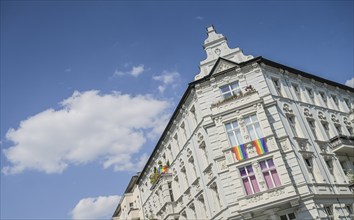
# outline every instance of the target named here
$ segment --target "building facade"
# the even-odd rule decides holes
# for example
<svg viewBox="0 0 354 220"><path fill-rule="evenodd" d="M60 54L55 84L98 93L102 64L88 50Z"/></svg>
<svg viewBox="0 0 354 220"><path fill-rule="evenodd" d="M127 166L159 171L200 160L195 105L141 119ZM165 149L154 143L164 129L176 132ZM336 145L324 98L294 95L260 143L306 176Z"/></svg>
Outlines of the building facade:
<svg viewBox="0 0 354 220"><path fill-rule="evenodd" d="M140 194L138 186L136 183L137 179L138 179L138 175L136 175L131 178L130 182L129 182L124 194L120 200L119 204L116 209L113 215L113 220L128 219L144 219L143 213L141 208L142 206L140 198Z"/></svg>
<svg viewBox="0 0 354 220"><path fill-rule="evenodd" d="M134 183L138 193L140 217L135 219L263 219L278 220L303 219L353 219L354 192L349 187L353 180L354 158L354 135L353 131L354 115L354 89L280 64L263 58L245 55L239 48L229 48L225 37L217 33L212 26L207 28L208 36L203 45L208 57L200 63L200 72L189 85L144 168ZM130 219L121 215L120 219Z"/></svg>

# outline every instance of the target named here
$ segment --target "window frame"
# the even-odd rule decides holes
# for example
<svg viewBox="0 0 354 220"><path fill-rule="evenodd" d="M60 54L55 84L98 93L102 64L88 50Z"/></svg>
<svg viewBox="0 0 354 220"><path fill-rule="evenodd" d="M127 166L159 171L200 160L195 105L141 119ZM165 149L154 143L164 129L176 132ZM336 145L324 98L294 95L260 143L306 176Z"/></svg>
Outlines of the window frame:
<svg viewBox="0 0 354 220"><path fill-rule="evenodd" d="M247 134L249 137L251 141L256 140L261 138L265 138L264 133L258 119L258 117L256 113L252 114L251 114L243 116L243 121L246 128ZM255 139L252 139L252 136L250 130L248 129L250 125L251 127L252 125L252 130L254 133L256 137ZM259 127L260 134L258 134L257 129L255 126L257 123ZM254 116L256 119L256 121L253 121L252 117ZM246 121L249 117L250 121L248 124Z"/></svg>
<svg viewBox="0 0 354 220"><path fill-rule="evenodd" d="M276 92L278 96L284 97L283 96L281 89L281 85L280 80L279 78L271 77L272 82Z"/></svg>
<svg viewBox="0 0 354 220"><path fill-rule="evenodd" d="M339 101L337 96L333 94L332 93L331 97L333 101L337 108L339 108Z"/></svg>
<svg viewBox="0 0 354 220"><path fill-rule="evenodd" d="M257 163L259 164L263 177L268 189L271 189L276 188L282 186L279 175L277 171L276 166L275 166L273 158L269 158L262 160ZM266 177L265 174L268 174L271 180L271 182L272 186L269 185ZM273 171L275 171L276 176L278 179L277 181L275 180L273 175L274 175ZM261 163L263 162L266 166L265 170L264 168L263 170ZM270 166L268 162L268 161L272 161L273 166Z"/></svg>
<svg viewBox="0 0 354 220"><path fill-rule="evenodd" d="M229 98L235 95L239 95L241 93L241 89L239 83L239 81L235 81L230 83L219 87L219 91L220 90L223 97L225 99ZM223 89L224 88L226 88L227 86L228 91L224 92ZM234 85L237 84L237 86L235 89L231 86ZM229 96L225 95L227 94L231 94Z"/></svg>
<svg viewBox="0 0 354 220"><path fill-rule="evenodd" d="M260 190L256 176L256 175L251 164L238 168L239 172L242 182L243 187L245 192L247 196L250 195L252 195L256 193L260 192ZM249 187L251 190L250 194L247 189L245 179L247 179L249 186ZM246 175L243 176L241 170L242 169L244 170ZM251 175L248 170L249 167L252 171ZM255 185L252 184L255 183ZM254 179L251 178L253 177ZM252 181L253 180L255 181Z"/></svg>
<svg viewBox="0 0 354 220"><path fill-rule="evenodd" d="M232 120L234 121L230 121L224 124L225 129L228 137L228 141L229 141L231 147L233 147L244 143L246 141L244 141L240 126L238 120ZM232 132L233 137L237 143L235 144L237 145L233 145L229 135ZM234 128L234 123L237 123L237 128ZM241 134L240 135L241 140L239 140L237 134ZM228 130L227 125L231 124L230 125L231 129L229 129ZM236 133L237 130L240 133Z"/></svg>
<svg viewBox="0 0 354 220"><path fill-rule="evenodd" d="M312 88L306 87L306 91L309 97L311 102L314 104L315 104L314 96L314 92Z"/></svg>
<svg viewBox="0 0 354 220"><path fill-rule="evenodd" d="M286 117L290 126L290 127L293 132L295 137L298 137L299 136L296 126L296 120L294 115L287 115L287 117Z"/></svg>
<svg viewBox="0 0 354 220"><path fill-rule="evenodd" d="M320 96L324 104L327 106L327 102L328 104L327 100L328 100L325 92L323 91L319 91Z"/></svg>
<svg viewBox="0 0 354 220"><path fill-rule="evenodd" d="M295 94L298 100L298 101L302 101L301 96L300 88L298 84L294 83L291 84Z"/></svg>

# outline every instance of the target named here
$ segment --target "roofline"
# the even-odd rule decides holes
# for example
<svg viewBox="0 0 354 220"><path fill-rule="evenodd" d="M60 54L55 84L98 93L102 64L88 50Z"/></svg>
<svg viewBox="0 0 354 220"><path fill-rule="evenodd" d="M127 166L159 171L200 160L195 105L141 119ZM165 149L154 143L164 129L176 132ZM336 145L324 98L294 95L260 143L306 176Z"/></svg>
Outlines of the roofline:
<svg viewBox="0 0 354 220"><path fill-rule="evenodd" d="M140 174L136 182L137 186L139 184L144 172L147 168L149 163L150 163L158 148L158 147L163 141L166 135L173 123L173 121L178 114L178 110L180 109L184 102L187 98L191 91L194 86L190 83L189 83L187 88L173 113L167 125L157 143L154 149L145 165Z"/></svg>
<svg viewBox="0 0 354 220"><path fill-rule="evenodd" d="M137 181L138 175L133 175L135 176L132 176L128 184L128 186L127 186L125 191L124 194L128 193L132 192L131 191L134 187Z"/></svg>
<svg viewBox="0 0 354 220"><path fill-rule="evenodd" d="M325 83L329 85L331 85L335 87L338 87L345 90L349 90L350 92L354 92L354 88L341 84L337 82L332 81L318 76L305 72L291 67L278 63L268 59L261 57L260 61L268 65L279 68L285 69L292 73L298 74L306 78L314 79L314 80Z"/></svg>
<svg viewBox="0 0 354 220"><path fill-rule="evenodd" d="M129 193L136 184L138 176L139 176L139 173L135 175L131 177L131 178L122 197L121 197L116 209L115 210L113 214L112 218L117 216L118 214L121 210L121 203L125 197L126 194Z"/></svg>
<svg viewBox="0 0 354 220"><path fill-rule="evenodd" d="M208 75L200 79L190 82L180 101L177 106L172 115L168 123L156 145L148 160L145 165L140 174L135 184L139 184L143 175L144 171L147 169L148 165L151 161L157 150L159 145L162 143L167 133L178 113L178 111L196 84L201 83L206 81L210 78L213 71L216 67L217 63L221 60L226 60L226 61L235 63L237 66L242 67L254 62L267 64L267 65L283 69L295 74L298 74L306 78L311 78L317 81L323 82L329 85L343 89L354 93L354 88L329 80L314 75L294 68L278 63L268 59L263 58L262 56L259 56L241 63L237 63L226 59L221 57L219 57L214 66Z"/></svg>

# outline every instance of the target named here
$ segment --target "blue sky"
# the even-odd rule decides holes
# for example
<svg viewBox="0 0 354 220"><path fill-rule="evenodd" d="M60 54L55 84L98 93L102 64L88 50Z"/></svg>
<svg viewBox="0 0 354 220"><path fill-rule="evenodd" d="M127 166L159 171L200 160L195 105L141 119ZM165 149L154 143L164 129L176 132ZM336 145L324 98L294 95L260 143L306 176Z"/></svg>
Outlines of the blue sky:
<svg viewBox="0 0 354 220"><path fill-rule="evenodd" d="M188 2L132 1L1 1L1 219L44 219L101 218L110 217L131 176L141 167L152 149L187 85L199 71L197 64L206 57L202 45L206 37L206 27L212 23L217 31L227 36L230 48L239 47L248 55L260 56L344 84L353 78L353 1L236 1L194 1Z"/></svg>

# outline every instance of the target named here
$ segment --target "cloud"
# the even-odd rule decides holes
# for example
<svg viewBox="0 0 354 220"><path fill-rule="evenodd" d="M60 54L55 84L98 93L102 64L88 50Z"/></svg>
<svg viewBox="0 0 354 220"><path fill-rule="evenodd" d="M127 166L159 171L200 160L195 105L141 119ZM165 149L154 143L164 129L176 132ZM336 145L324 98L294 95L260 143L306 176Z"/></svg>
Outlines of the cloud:
<svg viewBox="0 0 354 220"><path fill-rule="evenodd" d="M21 122L18 129L9 129L5 136L14 145L2 151L10 164L1 170L6 174L17 174L29 169L48 173L61 173L71 165L79 165L99 161L104 168L112 168L117 171L125 170L136 171L143 167L136 166L138 160L136 155L148 138L154 137L162 132L168 119L167 111L169 107L169 102L155 99L150 95L143 95L133 96L116 92L108 94L101 94L97 91L88 91L80 93L76 91L73 95L60 103L61 108L57 110L48 109L33 116ZM146 157L141 156L140 160Z"/></svg>
<svg viewBox="0 0 354 220"><path fill-rule="evenodd" d="M165 89L166 91L167 86L172 86L172 88L175 88L180 82L180 75L179 73L175 71L171 72L167 71L163 71L161 75L157 75L153 76L153 80L155 80L161 82L162 84L158 86L158 89L160 93L164 93Z"/></svg>
<svg viewBox="0 0 354 220"><path fill-rule="evenodd" d="M81 199L70 213L72 217L72 219L78 220L79 219L111 219L112 216L114 211L118 204L121 198L120 196L116 195L112 195L110 196L106 196L92 197Z"/></svg>
<svg viewBox="0 0 354 220"><path fill-rule="evenodd" d="M346 80L345 85L350 87L354 88L354 77L350 78L352 79Z"/></svg>
<svg viewBox="0 0 354 220"><path fill-rule="evenodd" d="M200 16L195 17L196 20L204 20L204 17Z"/></svg>
<svg viewBox="0 0 354 220"><path fill-rule="evenodd" d="M114 75L113 73L113 77L118 76L130 75L134 77L137 77L145 71L144 66L145 65L141 64L137 66L133 66L131 70L127 71L123 71L115 70ZM127 66L126 64L125 67Z"/></svg>

